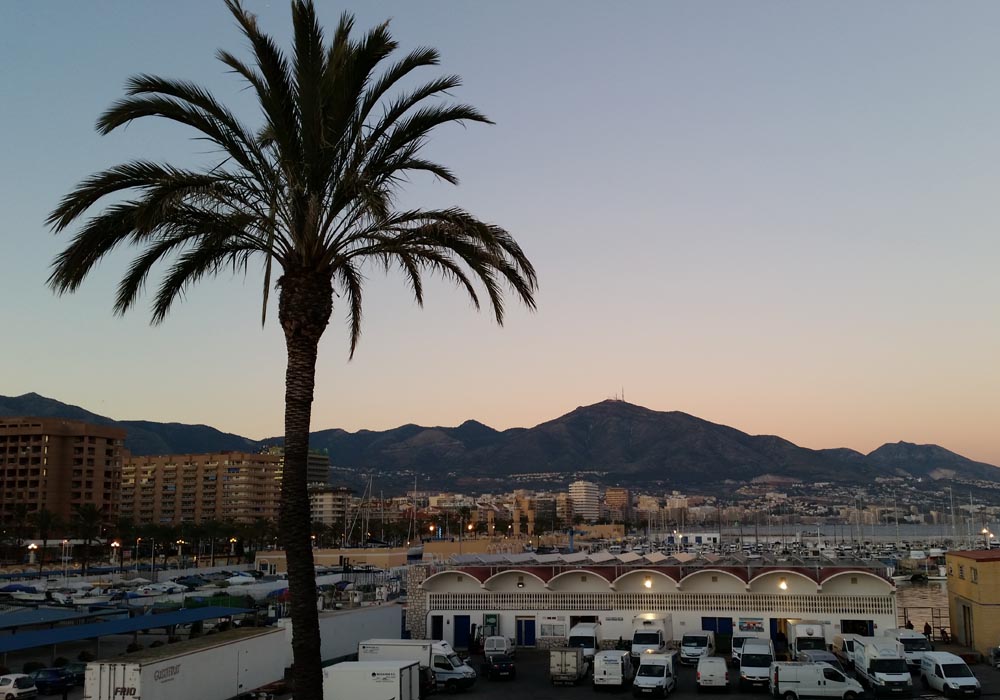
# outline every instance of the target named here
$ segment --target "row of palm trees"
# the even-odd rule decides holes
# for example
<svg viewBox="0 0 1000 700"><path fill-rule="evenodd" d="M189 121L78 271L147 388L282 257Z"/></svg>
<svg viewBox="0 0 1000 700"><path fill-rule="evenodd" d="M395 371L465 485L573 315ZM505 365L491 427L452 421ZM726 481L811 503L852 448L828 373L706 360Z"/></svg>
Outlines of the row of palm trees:
<svg viewBox="0 0 1000 700"><path fill-rule="evenodd" d="M83 572L87 571L94 560L104 561L112 556L111 549L132 550L132 558L154 555L164 557L185 552L189 555L204 552L210 559L202 560L206 566L214 566L218 556L225 555L229 559L234 555L251 560L256 551L275 544L277 536L277 526L274 521L259 519L249 523L213 520L172 524L138 524L124 518L111 522L104 511L92 504L84 504L75 508L69 521L45 507L30 513L24 504L17 504L10 511L9 525L3 532L3 557L5 561L22 562L27 552L25 542L29 539L41 540L36 562L40 568L51 562L49 544L69 540L83 541L72 554L80 561Z"/></svg>

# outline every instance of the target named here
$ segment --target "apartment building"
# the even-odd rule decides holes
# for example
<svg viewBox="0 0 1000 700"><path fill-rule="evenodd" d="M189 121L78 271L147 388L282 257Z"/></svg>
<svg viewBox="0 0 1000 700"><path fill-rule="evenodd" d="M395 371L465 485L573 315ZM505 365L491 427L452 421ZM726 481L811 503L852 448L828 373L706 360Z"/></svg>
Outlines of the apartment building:
<svg viewBox="0 0 1000 700"><path fill-rule="evenodd" d="M329 455L325 452L314 450L310 450L307 456L307 484L327 484L330 476L330 462ZM284 452L284 447L271 447L266 450L267 454L280 456L283 460Z"/></svg>
<svg viewBox="0 0 1000 700"><path fill-rule="evenodd" d="M351 511L353 499L353 490L346 487L339 487L328 486L310 488L309 495L312 522L321 522L326 525L337 528L343 527Z"/></svg>
<svg viewBox="0 0 1000 700"><path fill-rule="evenodd" d="M631 496L629 489L621 487L607 487L604 500L605 506L609 520L616 522L630 521L632 515Z"/></svg>
<svg viewBox="0 0 1000 700"><path fill-rule="evenodd" d="M573 503L574 516L581 516L587 522L596 522L600 517L600 495L598 486L592 482L584 481L577 481L570 484L568 491Z"/></svg>
<svg viewBox="0 0 1000 700"><path fill-rule="evenodd" d="M213 520L247 523L260 518L274 520L278 515L284 456L276 454L259 454L239 452L217 452L219 453L133 457L122 466L120 515L138 524L194 522Z"/></svg>
<svg viewBox="0 0 1000 700"><path fill-rule="evenodd" d="M68 523L79 506L91 503L105 514L109 523L118 517L117 506L126 431L120 428L64 419L25 417L0 418L0 518L5 524L13 521L15 505L24 504L29 515L45 507Z"/></svg>

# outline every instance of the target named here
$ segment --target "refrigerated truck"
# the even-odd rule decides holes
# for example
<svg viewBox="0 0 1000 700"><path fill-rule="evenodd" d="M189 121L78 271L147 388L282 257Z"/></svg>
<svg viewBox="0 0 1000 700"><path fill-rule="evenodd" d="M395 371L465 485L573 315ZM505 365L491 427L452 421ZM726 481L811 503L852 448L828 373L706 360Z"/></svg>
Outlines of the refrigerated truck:
<svg viewBox="0 0 1000 700"><path fill-rule="evenodd" d="M420 667L417 661L350 661L336 664L323 670L323 700L420 700Z"/></svg>
<svg viewBox="0 0 1000 700"><path fill-rule="evenodd" d="M433 673L436 687L452 691L473 686L477 678L475 670L461 659L447 642L436 640L370 639L358 643L358 661L414 661L419 663L422 669L430 669Z"/></svg>
<svg viewBox="0 0 1000 700"><path fill-rule="evenodd" d="M89 662L85 671L84 700L227 700L282 679L285 671L286 639L284 631L276 628L240 628L127 655L118 659Z"/></svg>

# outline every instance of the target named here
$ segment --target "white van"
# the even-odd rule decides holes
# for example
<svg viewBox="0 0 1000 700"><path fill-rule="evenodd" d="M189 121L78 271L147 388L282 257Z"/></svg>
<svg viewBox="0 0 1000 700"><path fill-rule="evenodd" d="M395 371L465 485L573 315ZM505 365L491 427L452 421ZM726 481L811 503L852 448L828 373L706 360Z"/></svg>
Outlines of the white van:
<svg viewBox="0 0 1000 700"><path fill-rule="evenodd" d="M514 643L509 638L502 636L491 636L484 639L483 650L484 656L500 654L511 656L515 655Z"/></svg>
<svg viewBox="0 0 1000 700"><path fill-rule="evenodd" d="M629 652L624 650L606 650L595 653L592 682L595 689L602 687L608 687L621 688L627 686L632 680L634 671Z"/></svg>
<svg viewBox="0 0 1000 700"><path fill-rule="evenodd" d="M692 665L697 664L702 657L711 656L715 653L715 643L714 632L709 630L701 630L701 631L683 634L680 645L680 659L681 663Z"/></svg>
<svg viewBox="0 0 1000 700"><path fill-rule="evenodd" d="M920 676L924 688L931 688L945 695L977 697L981 695L981 684L964 661L958 656L948 652L925 652L922 657L920 668Z"/></svg>
<svg viewBox="0 0 1000 700"><path fill-rule="evenodd" d="M770 667L775 660L773 644L768 640L756 640L746 642L743 646L739 670L739 690L744 691L755 688L765 688L769 685Z"/></svg>
<svg viewBox="0 0 1000 700"><path fill-rule="evenodd" d="M639 658L639 665L633 680L633 696L638 697L645 695L658 695L665 698L676 688L676 667L675 663L677 652L670 652L665 654L653 653L644 653Z"/></svg>
<svg viewBox="0 0 1000 700"><path fill-rule="evenodd" d="M753 641L764 640L763 633L741 632L736 632L732 638L731 645L731 664L738 667L740 662L740 656L742 652L742 646L749 641Z"/></svg>
<svg viewBox="0 0 1000 700"><path fill-rule="evenodd" d="M696 679L698 692L707 689L715 688L724 690L728 693L729 685L728 667L724 659L710 656L704 656L699 659L697 666Z"/></svg>
<svg viewBox="0 0 1000 700"><path fill-rule="evenodd" d="M834 636L831 648L832 653L838 658L843 666L847 670L852 670L854 666L853 656L854 650L853 648L856 641L862 639L862 635L848 633L840 634Z"/></svg>
<svg viewBox="0 0 1000 700"><path fill-rule="evenodd" d="M801 698L840 698L844 700L855 700L863 693L863 689L858 682L825 663L795 662L777 662L771 665L769 688L771 695L786 700L797 700Z"/></svg>
<svg viewBox="0 0 1000 700"><path fill-rule="evenodd" d="M800 651L798 660L805 662L820 663L826 663L844 673L846 672L843 666L837 656L831 652L827 651L813 650Z"/></svg>

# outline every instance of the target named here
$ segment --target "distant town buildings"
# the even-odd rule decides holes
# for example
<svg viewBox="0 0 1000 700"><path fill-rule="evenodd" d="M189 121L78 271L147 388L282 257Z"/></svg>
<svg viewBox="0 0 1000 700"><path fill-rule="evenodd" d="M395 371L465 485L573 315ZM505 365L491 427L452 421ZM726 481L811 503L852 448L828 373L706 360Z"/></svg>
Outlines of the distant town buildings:
<svg viewBox="0 0 1000 700"><path fill-rule="evenodd" d="M109 522L117 517L125 431L119 428L63 419L17 417L0 419L0 517L5 525L12 523L22 508L29 517L44 507L64 522L70 522L79 507L92 504Z"/></svg>

